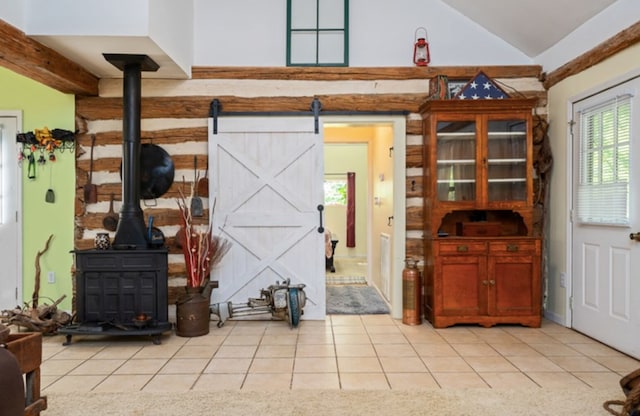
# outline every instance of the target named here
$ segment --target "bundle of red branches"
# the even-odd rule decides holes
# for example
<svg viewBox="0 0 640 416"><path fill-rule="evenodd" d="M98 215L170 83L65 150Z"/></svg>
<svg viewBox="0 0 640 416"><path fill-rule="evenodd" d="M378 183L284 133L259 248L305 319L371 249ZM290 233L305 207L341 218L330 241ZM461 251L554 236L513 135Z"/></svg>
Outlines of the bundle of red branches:
<svg viewBox="0 0 640 416"><path fill-rule="evenodd" d="M187 276L187 287L205 287L209 282L209 276L213 267L219 263L223 257L229 250L231 245L230 241L220 236L213 234L211 224L207 225L194 225L191 210L183 193L180 190L180 196L177 202L181 215L182 233L181 246L185 260ZM213 217L213 209L211 215Z"/></svg>

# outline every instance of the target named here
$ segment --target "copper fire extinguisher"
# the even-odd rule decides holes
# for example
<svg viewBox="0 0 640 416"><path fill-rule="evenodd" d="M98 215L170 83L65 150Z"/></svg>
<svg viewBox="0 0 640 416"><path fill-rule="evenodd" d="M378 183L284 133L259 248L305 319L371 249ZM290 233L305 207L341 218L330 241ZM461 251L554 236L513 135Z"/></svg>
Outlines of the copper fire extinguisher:
<svg viewBox="0 0 640 416"><path fill-rule="evenodd" d="M411 258L407 258L405 261L406 266L402 273L403 293L403 311L402 320L403 324L412 325L419 325L422 323L421 318L420 302L421 294L421 285L420 272L417 266L417 261Z"/></svg>

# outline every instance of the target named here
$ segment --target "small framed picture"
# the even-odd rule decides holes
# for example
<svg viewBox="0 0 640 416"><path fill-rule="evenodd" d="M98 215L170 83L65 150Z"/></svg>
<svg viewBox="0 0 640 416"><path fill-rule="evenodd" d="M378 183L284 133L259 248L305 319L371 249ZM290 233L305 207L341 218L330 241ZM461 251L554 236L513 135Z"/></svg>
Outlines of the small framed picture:
<svg viewBox="0 0 640 416"><path fill-rule="evenodd" d="M448 82L448 97L449 99L453 99L462 89L469 81L467 80L463 80L449 79Z"/></svg>

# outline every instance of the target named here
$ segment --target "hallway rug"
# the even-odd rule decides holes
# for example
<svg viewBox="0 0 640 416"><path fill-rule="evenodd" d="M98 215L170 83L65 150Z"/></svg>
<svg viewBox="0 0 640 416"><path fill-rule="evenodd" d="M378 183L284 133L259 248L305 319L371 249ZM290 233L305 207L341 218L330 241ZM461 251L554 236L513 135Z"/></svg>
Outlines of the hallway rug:
<svg viewBox="0 0 640 416"><path fill-rule="evenodd" d="M327 297L326 314L387 314L390 312L388 306L374 287L362 285L341 285L337 286L326 286Z"/></svg>
<svg viewBox="0 0 640 416"><path fill-rule="evenodd" d="M352 276L336 275L332 275L326 274L326 285L366 285L367 283L365 276Z"/></svg>

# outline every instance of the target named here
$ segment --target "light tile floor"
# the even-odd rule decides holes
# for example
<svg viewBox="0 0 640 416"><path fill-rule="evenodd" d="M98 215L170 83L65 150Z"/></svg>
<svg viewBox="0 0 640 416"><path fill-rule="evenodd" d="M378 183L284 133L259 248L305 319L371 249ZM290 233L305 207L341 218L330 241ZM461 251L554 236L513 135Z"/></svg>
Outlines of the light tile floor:
<svg viewBox="0 0 640 416"><path fill-rule="evenodd" d="M355 389L440 389L474 387L504 389L530 388L535 387L580 389L617 387L621 377L640 367L640 362L572 330L548 321L539 329L505 325L487 328L471 325L434 329L428 322L418 326L407 326L387 315L329 315L325 321L303 321L293 330L284 321L227 321L221 329L212 321L209 335L184 339L170 332L164 335L160 345L154 345L148 337L126 337L74 336L70 345L63 347L64 336L44 337L41 384L45 395L49 392L212 391L228 389L238 390ZM366 275L366 259L335 258L336 275Z"/></svg>
<svg viewBox="0 0 640 416"><path fill-rule="evenodd" d="M210 333L201 337L184 338L171 333L163 335L161 345L154 345L149 337L128 337L74 336L70 345L63 347L64 336L44 337L41 381L44 395L50 392L110 392L153 391L283 389L425 389L478 387L483 388L505 388L558 387L579 389L617 387L620 377L640 367L639 362L574 331L547 321L539 328L504 325L490 328L475 326L458 326L435 330L428 322L418 326L407 326L387 315L329 315L325 321L303 321L293 330L284 321L229 321L220 329L212 321Z"/></svg>

